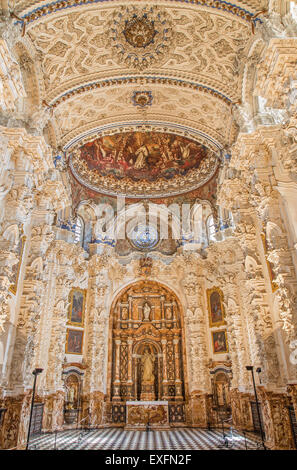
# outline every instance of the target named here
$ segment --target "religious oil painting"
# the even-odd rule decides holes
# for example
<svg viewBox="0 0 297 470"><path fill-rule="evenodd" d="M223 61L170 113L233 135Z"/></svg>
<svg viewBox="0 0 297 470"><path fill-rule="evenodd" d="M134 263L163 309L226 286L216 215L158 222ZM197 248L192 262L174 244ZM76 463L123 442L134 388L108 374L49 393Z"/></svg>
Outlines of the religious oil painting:
<svg viewBox="0 0 297 470"><path fill-rule="evenodd" d="M83 324L84 318L85 302L86 294L85 290L77 288L71 290L70 295L70 302L68 320L68 324L76 326L82 326Z"/></svg>
<svg viewBox="0 0 297 470"><path fill-rule="evenodd" d="M22 260L25 242L26 240L26 236L22 235L20 238L17 249L17 251L16 255L18 256L19 260L16 264L12 266L12 274L13 272L12 279L12 283L9 289L13 294L16 294L17 290L18 283L21 264L22 264Z"/></svg>
<svg viewBox="0 0 297 470"><path fill-rule="evenodd" d="M73 148L69 157L69 167L74 177L86 187L101 194L116 195L120 194L133 197L162 197L179 193L185 193L204 185L212 178L219 164L218 153L212 146L208 147L191 136L178 135L173 133L153 130L141 131L136 130L115 133L98 137L94 140L86 141L82 145L76 144Z"/></svg>
<svg viewBox="0 0 297 470"><path fill-rule="evenodd" d="M215 288L207 289L207 296L209 316L209 323L210 327L216 326L220 326L226 324L224 317L223 295L222 291L218 288L214 287Z"/></svg>
<svg viewBox="0 0 297 470"><path fill-rule="evenodd" d="M198 168L202 160L208 155L209 151L205 146L182 136L175 135L167 133L149 132L126 132L126 133L104 136L97 139L82 146L80 150L81 157L86 163L89 170L95 170L104 176L111 175L119 179L128 178L136 181L143 180L154 181L160 178L170 179L178 175L186 175L190 169Z"/></svg>
<svg viewBox="0 0 297 470"><path fill-rule="evenodd" d="M69 354L82 354L83 338L83 331L79 330L69 329L67 330L66 347L66 353Z"/></svg>
<svg viewBox="0 0 297 470"><path fill-rule="evenodd" d="M226 330L221 330L217 331L213 331L212 334L213 350L214 354L225 353L229 352L228 351L228 347L227 336Z"/></svg>

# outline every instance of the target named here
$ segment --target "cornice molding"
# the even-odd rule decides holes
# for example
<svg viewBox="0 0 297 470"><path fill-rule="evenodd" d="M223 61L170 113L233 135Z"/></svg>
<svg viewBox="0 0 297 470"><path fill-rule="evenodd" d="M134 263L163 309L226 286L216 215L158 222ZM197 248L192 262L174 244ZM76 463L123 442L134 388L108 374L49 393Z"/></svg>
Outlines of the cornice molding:
<svg viewBox="0 0 297 470"><path fill-rule="evenodd" d="M120 77L95 81L79 86L68 91L48 103L51 108L56 108L60 104L73 97L92 90L107 88L113 86L136 84L138 85L149 84L158 85L158 84L174 86L192 89L197 91L206 93L219 99L229 106L234 104L229 97L214 89L205 85L188 80L179 79L165 76L143 76L139 77L131 75L127 77Z"/></svg>
<svg viewBox="0 0 297 470"><path fill-rule="evenodd" d="M58 0L50 3L40 4L34 8L30 7L22 10L23 14L17 22L22 24L29 25L39 20L39 19L70 8L87 7L96 4L115 4L120 3L112 0ZM248 10L237 5L223 0L176 0L168 0L164 3L171 5L174 3L178 4L185 3L189 6L214 10L224 14L229 14L235 16L239 19L255 25L257 22L262 23L262 20L257 16L256 18L256 12L248 11ZM129 3L121 1L120 4ZM150 4L149 0L146 2Z"/></svg>
<svg viewBox="0 0 297 470"><path fill-rule="evenodd" d="M114 122L83 131L79 133L71 138L70 134L68 141L64 143L63 148L64 151L68 151L80 145L103 135L110 135L115 133L129 131L133 130L146 132L156 130L162 128L162 131L170 132L188 137L197 141L207 146L214 151L220 151L223 149L223 145L217 140L208 134L199 130L181 123L176 123L165 121L148 120L144 123L143 121L131 121L114 123Z"/></svg>

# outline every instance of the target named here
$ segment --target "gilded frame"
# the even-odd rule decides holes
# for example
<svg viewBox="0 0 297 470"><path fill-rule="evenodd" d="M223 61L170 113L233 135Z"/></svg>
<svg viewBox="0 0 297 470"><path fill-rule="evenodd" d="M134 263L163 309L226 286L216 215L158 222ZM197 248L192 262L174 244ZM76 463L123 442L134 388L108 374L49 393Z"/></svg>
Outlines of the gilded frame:
<svg viewBox="0 0 297 470"><path fill-rule="evenodd" d="M261 238L263 246L264 252L265 257L268 271L271 285L271 288L273 293L277 290L279 286L278 285L273 278L273 270L271 264L267 258L267 245L266 236L264 232L261 233Z"/></svg>
<svg viewBox="0 0 297 470"><path fill-rule="evenodd" d="M83 351L83 344L84 336L84 332L83 330L79 330L67 328L66 341L65 349L65 353L68 354L82 355ZM81 347L80 352L72 352L68 350L69 333L72 332L81 333Z"/></svg>
<svg viewBox="0 0 297 470"><path fill-rule="evenodd" d="M68 318L67 325L70 325L79 327L83 327L84 323L85 310L86 298L86 290L84 289L76 288L72 288L69 294L69 300L70 302L68 310ZM82 315L81 322L77 322L71 321L72 316L73 304L73 296L74 292L78 292L82 293L83 299L82 311Z"/></svg>
<svg viewBox="0 0 297 470"><path fill-rule="evenodd" d="M227 335L227 330L225 329L221 330L219 330L213 331L211 332L212 338L213 354L228 354L229 350L228 340ZM218 333L224 333L224 334L226 349L225 351L215 351L214 339L214 335Z"/></svg>
<svg viewBox="0 0 297 470"><path fill-rule="evenodd" d="M209 319L209 326L212 327L218 327L224 325L226 325L224 304L223 303L224 297L223 293L221 289L217 287L212 287L214 288L207 289L207 300ZM211 304L210 299L213 292L217 292L219 294L221 307L222 315L222 320L215 322L212 321L212 317Z"/></svg>
<svg viewBox="0 0 297 470"><path fill-rule="evenodd" d="M22 235L20 240L21 246L20 251L19 260L17 264L17 268L16 277L15 283L13 284L9 287L9 291L16 295L18 285L20 270L21 268L23 255L25 243L27 238L25 235Z"/></svg>

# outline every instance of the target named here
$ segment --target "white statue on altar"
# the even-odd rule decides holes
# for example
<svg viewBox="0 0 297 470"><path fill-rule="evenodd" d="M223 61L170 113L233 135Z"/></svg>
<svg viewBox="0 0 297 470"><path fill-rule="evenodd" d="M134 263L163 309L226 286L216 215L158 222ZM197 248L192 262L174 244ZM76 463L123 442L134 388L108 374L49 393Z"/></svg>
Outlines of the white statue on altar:
<svg viewBox="0 0 297 470"><path fill-rule="evenodd" d="M151 312L151 308L147 302L146 302L143 307L143 320L149 320L150 312Z"/></svg>
<svg viewBox="0 0 297 470"><path fill-rule="evenodd" d="M68 390L68 407L69 409L73 409L74 408L75 396L75 391L74 387L70 387Z"/></svg>

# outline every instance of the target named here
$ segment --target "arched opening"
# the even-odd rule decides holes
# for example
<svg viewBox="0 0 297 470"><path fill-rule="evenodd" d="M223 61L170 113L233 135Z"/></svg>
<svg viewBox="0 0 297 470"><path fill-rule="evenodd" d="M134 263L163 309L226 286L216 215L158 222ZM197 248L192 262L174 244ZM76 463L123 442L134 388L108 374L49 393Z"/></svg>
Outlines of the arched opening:
<svg viewBox="0 0 297 470"><path fill-rule="evenodd" d="M230 410L230 379L225 371L218 370L214 375L213 384L214 403L218 408Z"/></svg>
<svg viewBox="0 0 297 470"><path fill-rule="evenodd" d="M215 241L216 237L216 228L213 215L211 213L207 219L206 225L207 227L207 233L208 243Z"/></svg>
<svg viewBox="0 0 297 470"><path fill-rule="evenodd" d="M135 364L134 367L134 395L137 400L157 400L162 398L162 384L161 380L162 372L162 351L159 345L155 342L143 340L145 341L136 343L133 356Z"/></svg>

